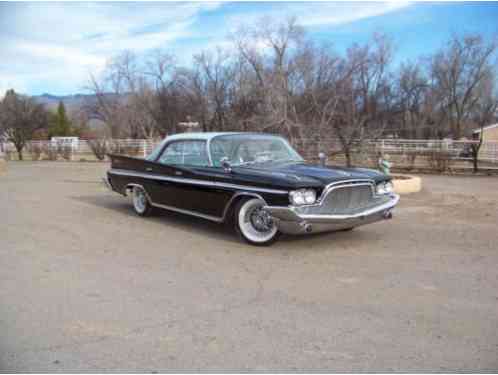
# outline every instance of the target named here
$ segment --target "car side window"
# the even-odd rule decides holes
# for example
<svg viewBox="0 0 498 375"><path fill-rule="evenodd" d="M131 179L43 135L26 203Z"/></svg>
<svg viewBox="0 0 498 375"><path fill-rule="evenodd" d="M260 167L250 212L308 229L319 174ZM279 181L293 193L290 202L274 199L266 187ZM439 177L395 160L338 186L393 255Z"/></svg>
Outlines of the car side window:
<svg viewBox="0 0 498 375"><path fill-rule="evenodd" d="M166 146L166 147L158 161L160 164L174 165L197 166L208 166L209 164L206 148L206 141L176 141Z"/></svg>
<svg viewBox="0 0 498 375"><path fill-rule="evenodd" d="M227 155L223 149L223 147L218 143L220 142L212 142L210 146L211 150L211 154L214 167L221 167L221 160L222 158L227 156Z"/></svg>

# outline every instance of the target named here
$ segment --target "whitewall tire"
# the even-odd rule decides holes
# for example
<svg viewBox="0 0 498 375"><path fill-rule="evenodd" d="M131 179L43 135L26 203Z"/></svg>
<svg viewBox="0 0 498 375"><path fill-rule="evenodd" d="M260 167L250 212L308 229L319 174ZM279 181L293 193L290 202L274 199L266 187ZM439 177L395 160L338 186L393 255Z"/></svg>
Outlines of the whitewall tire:
<svg viewBox="0 0 498 375"><path fill-rule="evenodd" d="M132 200L134 209L136 213L140 216L149 216L152 212L153 208L150 203L147 194L143 188L139 186L133 186L132 191Z"/></svg>
<svg viewBox="0 0 498 375"><path fill-rule="evenodd" d="M261 246L266 246L271 244L277 240L280 234L277 227L269 213L263 209L266 203L262 200L257 198L253 198L240 201L237 205L235 211L235 226L237 231L244 240L251 244Z"/></svg>

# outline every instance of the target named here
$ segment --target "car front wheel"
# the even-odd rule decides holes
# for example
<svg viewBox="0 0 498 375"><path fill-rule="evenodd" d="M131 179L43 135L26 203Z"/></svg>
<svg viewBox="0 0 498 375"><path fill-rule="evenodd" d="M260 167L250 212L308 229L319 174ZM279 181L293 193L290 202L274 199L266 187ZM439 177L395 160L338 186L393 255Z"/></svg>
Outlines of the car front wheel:
<svg viewBox="0 0 498 375"><path fill-rule="evenodd" d="M235 225L237 231L245 241L253 245L262 246L266 246L271 244L277 240L280 234L270 214L263 209L265 202L260 199L254 198L255 199L244 200L238 203L235 212Z"/></svg>

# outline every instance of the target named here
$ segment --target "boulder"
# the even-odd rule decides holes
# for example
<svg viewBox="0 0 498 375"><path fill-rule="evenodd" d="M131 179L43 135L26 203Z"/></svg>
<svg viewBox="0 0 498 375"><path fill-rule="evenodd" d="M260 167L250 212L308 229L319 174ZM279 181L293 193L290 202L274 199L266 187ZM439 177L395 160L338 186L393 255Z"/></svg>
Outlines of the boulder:
<svg viewBox="0 0 498 375"><path fill-rule="evenodd" d="M408 175L395 174L391 176L393 177L392 181L394 186L394 191L398 194L404 194L415 193L420 191L422 187L422 181L420 177Z"/></svg>

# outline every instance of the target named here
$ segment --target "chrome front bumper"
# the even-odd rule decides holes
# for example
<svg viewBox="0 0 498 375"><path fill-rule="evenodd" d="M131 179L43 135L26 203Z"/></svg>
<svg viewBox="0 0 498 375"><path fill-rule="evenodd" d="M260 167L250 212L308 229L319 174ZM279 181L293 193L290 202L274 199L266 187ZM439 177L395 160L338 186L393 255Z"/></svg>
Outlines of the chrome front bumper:
<svg viewBox="0 0 498 375"><path fill-rule="evenodd" d="M395 194L391 194L387 202L361 212L352 214L328 215L308 215L296 213L296 208L291 206L286 207L274 206L266 206L264 209L268 211L272 216L277 226L281 232L289 234L297 234L314 233L347 229L383 220L392 218L392 210L399 201L399 196Z"/></svg>

